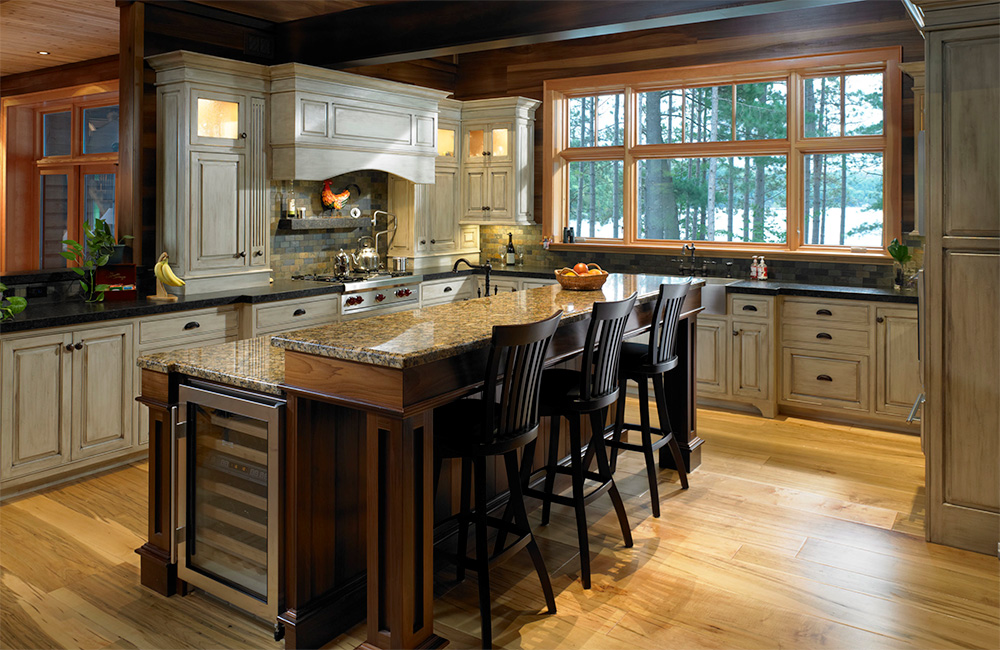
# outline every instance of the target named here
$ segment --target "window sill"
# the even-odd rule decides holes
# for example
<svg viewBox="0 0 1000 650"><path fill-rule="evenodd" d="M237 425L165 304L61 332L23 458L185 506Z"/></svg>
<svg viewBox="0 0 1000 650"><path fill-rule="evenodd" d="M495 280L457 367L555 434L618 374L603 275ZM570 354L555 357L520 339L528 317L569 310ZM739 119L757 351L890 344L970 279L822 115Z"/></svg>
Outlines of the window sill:
<svg viewBox="0 0 1000 650"><path fill-rule="evenodd" d="M864 253L854 253L837 250L819 248L793 251L773 248L763 244L760 249L736 249L725 247L701 246L696 242L696 257L720 257L740 259L749 259L753 256L764 255L766 259L805 261L817 261L843 263L892 264L892 259L885 251L871 251ZM549 250L559 252L591 252L680 256L684 254L683 243L675 246L626 245L595 241L568 244L552 242L549 246Z"/></svg>

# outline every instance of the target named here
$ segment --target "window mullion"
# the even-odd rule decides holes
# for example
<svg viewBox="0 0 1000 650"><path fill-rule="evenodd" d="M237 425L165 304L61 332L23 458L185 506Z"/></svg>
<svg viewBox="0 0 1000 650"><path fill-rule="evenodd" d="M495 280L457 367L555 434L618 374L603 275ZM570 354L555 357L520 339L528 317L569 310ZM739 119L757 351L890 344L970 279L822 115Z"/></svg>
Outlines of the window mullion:
<svg viewBox="0 0 1000 650"><path fill-rule="evenodd" d="M631 245L636 242L637 228L637 183L635 161L631 151L637 140L636 124L638 124L636 95L631 87L626 86L624 92L624 150L623 157L622 190L623 228L622 240L625 245Z"/></svg>
<svg viewBox="0 0 1000 650"><path fill-rule="evenodd" d="M805 226L804 183L804 155L797 149L803 137L804 121L804 98L802 77L798 73L792 72L789 78L788 101L788 119L787 132L790 144L787 161L786 206L786 242L789 250L793 251L801 247Z"/></svg>

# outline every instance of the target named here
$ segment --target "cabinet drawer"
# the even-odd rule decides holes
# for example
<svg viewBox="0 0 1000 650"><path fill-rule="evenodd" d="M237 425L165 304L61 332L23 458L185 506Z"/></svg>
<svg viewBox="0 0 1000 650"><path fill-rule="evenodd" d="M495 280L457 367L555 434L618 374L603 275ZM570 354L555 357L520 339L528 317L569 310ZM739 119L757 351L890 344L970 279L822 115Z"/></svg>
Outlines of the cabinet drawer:
<svg viewBox="0 0 1000 650"><path fill-rule="evenodd" d="M829 322L843 324L867 325L870 321L870 306L865 303L854 302L848 303L840 301L805 300L793 298L786 298L783 305L782 316L783 320L806 320L825 323Z"/></svg>
<svg viewBox="0 0 1000 650"><path fill-rule="evenodd" d="M207 338L214 335L223 334L230 330L237 330L239 326L238 314L234 308L228 307L220 309L195 310L165 317L150 317L139 321L139 346L155 345L181 338Z"/></svg>
<svg viewBox="0 0 1000 650"><path fill-rule="evenodd" d="M524 290L543 287L557 285L559 281L553 280L531 279L525 279L521 282L523 291Z"/></svg>
<svg viewBox="0 0 1000 650"><path fill-rule="evenodd" d="M421 285L422 304L426 306L446 303L455 300L459 300L474 296L474 281L466 276L458 279L441 282L429 282Z"/></svg>
<svg viewBox="0 0 1000 650"><path fill-rule="evenodd" d="M337 320L339 312L340 296L335 294L306 300L283 301L279 303L264 306L260 306L255 309L255 329L258 334L296 329L308 326Z"/></svg>
<svg viewBox="0 0 1000 650"><path fill-rule="evenodd" d="M827 326L820 324L810 324L782 323L782 341L785 345L790 343L799 346L808 346L815 349L840 349L845 347L862 349L867 351L869 347L869 330L856 330Z"/></svg>
<svg viewBox="0 0 1000 650"><path fill-rule="evenodd" d="M769 318L771 300L767 298L743 296L733 296L731 299L731 314L743 318Z"/></svg>
<svg viewBox="0 0 1000 650"><path fill-rule="evenodd" d="M864 356L840 355L818 355L807 351L784 349L783 354L783 398L788 401L827 405L868 411L868 358Z"/></svg>

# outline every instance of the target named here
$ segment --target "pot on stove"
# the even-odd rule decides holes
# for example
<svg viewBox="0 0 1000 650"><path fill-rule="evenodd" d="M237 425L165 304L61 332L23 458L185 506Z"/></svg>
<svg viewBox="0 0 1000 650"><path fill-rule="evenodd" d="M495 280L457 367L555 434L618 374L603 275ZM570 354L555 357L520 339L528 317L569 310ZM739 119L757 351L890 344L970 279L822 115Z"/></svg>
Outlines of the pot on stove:
<svg viewBox="0 0 1000 650"><path fill-rule="evenodd" d="M365 272L378 271L380 264L380 258L374 246L374 241L369 235L358 239L358 250L351 256L354 268L357 271Z"/></svg>
<svg viewBox="0 0 1000 650"><path fill-rule="evenodd" d="M351 257L341 248L335 258L334 263L334 267L336 275L341 276L347 275L351 269Z"/></svg>

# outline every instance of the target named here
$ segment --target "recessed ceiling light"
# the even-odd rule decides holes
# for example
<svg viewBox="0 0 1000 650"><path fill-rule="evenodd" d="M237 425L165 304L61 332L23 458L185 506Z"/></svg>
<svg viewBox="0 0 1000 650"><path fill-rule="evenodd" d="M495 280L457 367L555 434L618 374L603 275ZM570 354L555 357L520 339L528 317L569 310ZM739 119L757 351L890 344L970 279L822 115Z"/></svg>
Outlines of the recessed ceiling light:
<svg viewBox="0 0 1000 650"><path fill-rule="evenodd" d="M47 51L38 51L37 54L42 55L48 55L51 53Z"/></svg>

